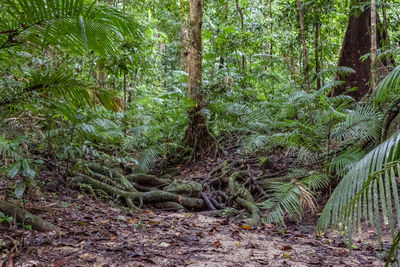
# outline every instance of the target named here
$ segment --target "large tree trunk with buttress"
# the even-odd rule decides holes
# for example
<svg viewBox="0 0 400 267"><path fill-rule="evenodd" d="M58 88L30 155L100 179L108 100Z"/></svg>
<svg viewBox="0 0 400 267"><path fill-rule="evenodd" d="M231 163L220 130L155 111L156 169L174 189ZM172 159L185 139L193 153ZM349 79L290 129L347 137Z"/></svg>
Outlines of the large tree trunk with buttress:
<svg viewBox="0 0 400 267"><path fill-rule="evenodd" d="M188 96L195 102L188 112L189 114L189 124L185 134L185 141L189 147L193 148L193 157L196 158L215 155L216 149L216 143L214 138L209 131L207 125L206 117L201 111L205 106L205 102L203 98L202 79L202 38L201 34L202 24L202 5L201 0L190 0L190 25L189 29L190 33L190 48L189 71L189 77Z"/></svg>
<svg viewBox="0 0 400 267"><path fill-rule="evenodd" d="M337 77L345 82L343 85L336 88L332 91L332 96L336 96L346 92L350 89L356 87L358 90L345 93L350 96L351 96L357 100L361 100L370 90L371 68L371 62L370 57L362 61L361 57L371 52L371 36L370 32L371 18L371 12L369 6L360 14L350 14L349 21L339 58L338 65L352 68L357 72L355 73L346 75L346 77ZM385 37L385 33L378 31L376 38L378 47L381 47L381 42ZM367 1L365 0L352 0L351 5L353 6Z"/></svg>

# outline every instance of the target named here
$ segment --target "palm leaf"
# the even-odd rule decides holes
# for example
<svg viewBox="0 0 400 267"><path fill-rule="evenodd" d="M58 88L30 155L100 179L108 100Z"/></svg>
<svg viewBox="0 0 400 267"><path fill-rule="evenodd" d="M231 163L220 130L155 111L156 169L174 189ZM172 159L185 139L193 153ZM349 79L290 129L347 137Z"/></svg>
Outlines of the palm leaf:
<svg viewBox="0 0 400 267"><path fill-rule="evenodd" d="M386 76L378 85L374 93L374 98L376 106L377 105L382 102L383 102L389 97L393 94L398 94L398 93L400 89L400 66L397 66L396 68L391 71L391 73Z"/></svg>
<svg viewBox="0 0 400 267"><path fill-rule="evenodd" d="M318 227L322 230L331 226L344 225L350 238L353 229L361 225L362 219L366 219L370 223L376 225L379 243L381 241L382 223L389 224L392 234L394 234L395 225L400 226L400 205L396 177L400 171L400 133L398 132L371 151L357 163L343 178L329 199L325 207L319 220ZM391 212L395 207L395 213Z"/></svg>
<svg viewBox="0 0 400 267"><path fill-rule="evenodd" d="M346 140L347 143L353 143L359 141L379 139L381 134L382 126L382 114L374 109L372 106L357 106L355 110L349 112L345 121L336 125L332 132L332 137L337 139L341 141Z"/></svg>
<svg viewBox="0 0 400 267"><path fill-rule="evenodd" d="M8 22L0 25L0 31L5 35L10 35L22 37L39 46L58 45L67 47L76 52L81 53L88 49L100 54L105 55L116 54L118 51L118 45L126 35L132 35L137 39L142 39L141 26L134 20L130 17L113 8L103 4L95 5L95 1L88 5L86 1L76 0L54 0L50 1L40 0L4 0L3 6L10 18ZM0 50L8 45L14 45L11 38L2 38L6 40L0 46Z"/></svg>

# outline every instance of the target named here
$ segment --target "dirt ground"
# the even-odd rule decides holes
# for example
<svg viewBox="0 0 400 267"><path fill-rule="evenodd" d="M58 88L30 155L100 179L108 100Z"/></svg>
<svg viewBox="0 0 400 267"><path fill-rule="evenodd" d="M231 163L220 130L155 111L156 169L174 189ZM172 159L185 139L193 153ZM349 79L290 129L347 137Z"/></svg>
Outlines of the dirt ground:
<svg viewBox="0 0 400 267"><path fill-rule="evenodd" d="M362 241L356 241L352 252L346 247L340 234L333 232L322 237L316 237L313 225L291 226L284 230L267 224L252 230L240 225L237 218L215 218L187 212L173 213L163 211L145 210L139 215L100 200L95 199L71 190L62 194L48 194L27 209L61 227L59 234L51 233L44 234L33 231L23 231L16 226L5 223L0 224L0 261L0 267L8 261L13 264L7 266L125 266L383 266L384 262L377 258L377 247L373 241L375 237L373 232Z"/></svg>

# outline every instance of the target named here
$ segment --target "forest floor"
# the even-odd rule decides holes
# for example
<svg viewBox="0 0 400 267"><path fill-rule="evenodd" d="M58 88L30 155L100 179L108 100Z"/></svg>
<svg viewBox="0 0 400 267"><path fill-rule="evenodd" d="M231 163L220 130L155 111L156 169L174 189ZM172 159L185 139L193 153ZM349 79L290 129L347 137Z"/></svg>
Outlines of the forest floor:
<svg viewBox="0 0 400 267"><path fill-rule="evenodd" d="M171 212L146 208L139 214L131 211L112 199L104 200L92 197L62 185L57 192L37 191L31 192L25 208L35 214L58 226L61 230L56 233L40 233L32 230L23 230L15 225L4 222L0 224L0 267L25 266L171 266L384 266L384 262L378 258L379 254L376 242L376 235L373 229L363 231L362 236L355 238L353 248L350 253L340 232L336 230L318 237L315 232L318 214L307 214L305 219L298 224L290 223L284 228L265 224L253 229L241 225L243 218L239 216L216 218L193 212ZM221 163L224 159L218 159L205 162L177 166L180 172L175 178L189 179L202 176ZM281 168L287 163L276 160L274 164ZM51 181L53 175L49 172L43 179ZM321 211L323 200L319 202L317 211ZM4 179L0 183L0 188L5 188Z"/></svg>

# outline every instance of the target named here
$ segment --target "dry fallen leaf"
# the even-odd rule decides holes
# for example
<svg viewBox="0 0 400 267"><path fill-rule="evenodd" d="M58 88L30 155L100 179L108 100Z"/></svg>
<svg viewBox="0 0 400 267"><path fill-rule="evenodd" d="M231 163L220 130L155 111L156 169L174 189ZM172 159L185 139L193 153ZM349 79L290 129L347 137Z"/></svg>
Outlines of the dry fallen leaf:
<svg viewBox="0 0 400 267"><path fill-rule="evenodd" d="M221 242L218 240L214 242L213 245L217 248L221 248L222 246Z"/></svg>
<svg viewBox="0 0 400 267"><path fill-rule="evenodd" d="M134 219L129 219L129 223L133 224L137 224L139 220L140 219L136 218Z"/></svg>
<svg viewBox="0 0 400 267"><path fill-rule="evenodd" d="M292 250L292 247L288 245L286 245L281 249L284 251Z"/></svg>
<svg viewBox="0 0 400 267"><path fill-rule="evenodd" d="M113 234L112 233L109 237L111 241L112 240L116 239L117 236Z"/></svg>
<svg viewBox="0 0 400 267"><path fill-rule="evenodd" d="M150 210L143 210L142 213L146 214L152 217L155 217L156 216L154 212Z"/></svg>
<svg viewBox="0 0 400 267"><path fill-rule="evenodd" d="M241 225L240 228L246 230L250 230L253 228L249 225Z"/></svg>

